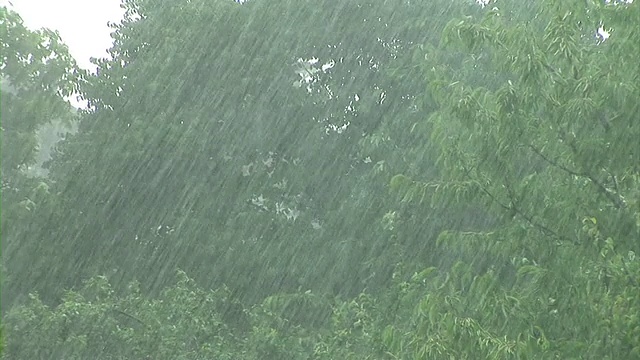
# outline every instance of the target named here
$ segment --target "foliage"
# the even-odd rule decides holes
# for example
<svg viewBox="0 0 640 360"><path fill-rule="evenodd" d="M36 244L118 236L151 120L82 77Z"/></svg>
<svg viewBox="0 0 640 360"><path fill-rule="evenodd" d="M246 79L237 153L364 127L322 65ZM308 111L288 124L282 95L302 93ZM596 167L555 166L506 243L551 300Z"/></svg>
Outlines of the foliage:
<svg viewBox="0 0 640 360"><path fill-rule="evenodd" d="M79 133L67 141L52 166L53 183L39 189L61 194L44 218L19 221L32 247L46 239L45 260L25 277L29 291L42 290L4 317L5 358L52 358L443 359L634 358L640 356L640 267L638 241L640 234L640 128L637 122L640 76L636 58L640 44L634 21L640 14L638 3L569 1L501 2L482 8L470 2L435 1L421 4L338 1L247 3L190 1L178 4L147 0L126 2L126 20L115 28L112 59L98 59L99 73L83 78L81 91L92 107L83 115ZM594 31L604 25L613 36L603 41ZM168 279L177 267L182 269L172 283ZM76 288L56 298L61 288Z"/></svg>
<svg viewBox="0 0 640 360"><path fill-rule="evenodd" d="M36 219L49 217L56 211L57 197L48 179L30 176L27 170L34 165L39 148L36 131L53 121L65 124L71 124L75 118L72 106L63 98L78 90L80 72L57 33L46 29L32 31L25 28L19 15L5 7L0 7L0 50L3 55L0 67L0 82L2 149L1 173L2 177L2 214L0 227L2 231L3 287L3 310L11 305L16 294L28 291L30 285L16 278L27 267L34 267L33 255L38 252L39 243L24 240L36 225Z"/></svg>
<svg viewBox="0 0 640 360"><path fill-rule="evenodd" d="M467 53L467 61L445 62L446 57L429 59L426 69L431 91L437 95L438 110L429 119L432 141L440 147L441 180L421 181L398 174L390 183L403 197L403 201L435 205L443 199L481 205L490 213L499 214L498 226L482 232L443 232L438 241L444 253L453 253L466 264L476 265L474 269L451 275L453 279L491 279L499 272L499 282L481 286L499 298L490 299L488 309L458 318L450 309L432 310L447 317L436 321L449 331L440 330L445 349L458 359L472 355L456 352L452 339L460 340L461 333L451 330L460 325L472 331L486 357L550 357L569 358L578 353L604 358L626 358L640 350L628 334L636 332L638 310L627 295L638 290L638 205L640 129L637 125L640 74L634 60L639 41L630 19L638 15L638 4L589 5L585 12L579 2L546 2L533 22L515 22L497 5L480 18L451 21L443 36L446 45L461 46ZM464 310L474 309L467 301L475 298L463 288L451 294ZM602 22L615 29L611 38L602 43L592 34ZM612 310L622 303L629 317L614 319ZM509 311L517 306L516 315Z"/></svg>
<svg viewBox="0 0 640 360"><path fill-rule="evenodd" d="M87 282L81 290L66 292L61 304L54 308L49 307L42 303L37 296L32 296L28 304L15 308L6 316L6 324L8 331L5 358L57 358L80 359L166 358L183 359L230 358L231 350L232 332L222 321L222 313L229 298L224 289L217 291L205 291L198 289L184 273L178 273L176 284L166 289L159 299L148 299L141 295L138 283L130 284L126 294L118 297L105 277L96 277Z"/></svg>
<svg viewBox="0 0 640 360"><path fill-rule="evenodd" d="M141 282L145 291L154 292L156 274L180 268L193 275L198 283L213 287L226 284L255 303L276 291L293 292L300 288L354 295L365 287L383 286L389 272L386 237L373 225L386 209L385 183L390 167L403 168L401 161L373 136L380 124L412 111L408 92L422 84L420 79L398 81L387 74L412 60L411 47L425 36L408 30L416 25L397 20L404 15L416 20L437 5L387 7L375 2L251 2L241 5L226 1L199 1L170 5L163 1L126 2L127 14L123 23L115 27L112 59L97 59L98 74L86 78L81 92L92 108L83 116L78 134L65 143L62 154L54 160L51 175L58 189L74 189L65 192L63 210L69 224L47 235L58 256L70 256L68 265L82 264L79 271L63 265L40 275L48 279L64 279L63 287L75 286L84 277L117 271L122 285L136 277L148 279ZM41 296L55 298L54 290L42 287ZM359 221L346 221L345 212L360 217ZM288 266L271 266L286 257ZM355 273L349 279L338 274L344 271ZM441 5L441 12L451 11L451 5Z"/></svg>
<svg viewBox="0 0 640 360"><path fill-rule="evenodd" d="M20 17L14 12L3 6L0 10L2 29L2 48L3 58L0 76L2 80L2 117L3 145L12 149L11 153L3 153L2 169L3 177L8 183L20 169L33 163L37 149L35 141L35 132L39 126L59 117L66 121L70 121L70 105L61 98L70 95L79 88L77 78L79 72L65 45L61 41L58 34L47 29L32 31L25 28Z"/></svg>

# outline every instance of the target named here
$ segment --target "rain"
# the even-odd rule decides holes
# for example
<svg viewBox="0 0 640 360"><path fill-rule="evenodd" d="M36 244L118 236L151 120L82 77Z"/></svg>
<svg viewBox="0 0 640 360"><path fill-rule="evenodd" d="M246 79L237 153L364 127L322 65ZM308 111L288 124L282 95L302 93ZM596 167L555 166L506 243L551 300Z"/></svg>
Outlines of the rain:
<svg viewBox="0 0 640 360"><path fill-rule="evenodd" d="M28 27L11 2L0 5L1 258L0 359L267 359L639 359L640 355L640 44L638 1L382 0L121 0L122 19L109 23L112 45L84 67L58 31Z"/></svg>

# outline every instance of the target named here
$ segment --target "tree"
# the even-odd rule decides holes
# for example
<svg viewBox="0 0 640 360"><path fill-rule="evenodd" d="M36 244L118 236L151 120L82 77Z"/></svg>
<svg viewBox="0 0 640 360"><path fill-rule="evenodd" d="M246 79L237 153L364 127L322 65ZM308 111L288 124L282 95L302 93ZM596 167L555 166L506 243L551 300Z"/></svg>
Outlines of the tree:
<svg viewBox="0 0 640 360"><path fill-rule="evenodd" d="M73 109L64 98L77 91L80 72L58 34L47 29L32 31L25 28L20 17L14 12L2 7L0 13L2 63L0 67L2 124L2 211L1 226L2 232L3 283L3 311L10 306L16 296L31 290L34 283L17 277L27 269L37 268L33 261L34 254L38 254L39 244L28 239L32 230L42 225L42 218L55 217L57 196L51 190L51 182L47 179L28 175L27 169L35 164L39 148L37 132L42 126L55 120L68 125L76 118ZM45 258L46 253L39 254Z"/></svg>
<svg viewBox="0 0 640 360"><path fill-rule="evenodd" d="M638 356L640 264L636 258L639 229L637 146L638 67L632 64L639 42L633 28L637 4L602 5L548 1L526 5L508 1L491 7L461 7L462 16L424 41L406 36L404 57L382 46L345 47L345 54L356 53L355 59L386 59L383 73L371 66L322 69L342 53L337 46L316 61L301 48L292 76L280 67L288 58L283 49L306 36L330 44L362 33L355 29L336 35L287 33L302 18L314 19L330 6L290 7L286 4L213 9L196 2L165 8L151 1L128 5L142 17L118 28L114 60L101 62L101 74L88 79L85 94L96 108L87 114L82 129L56 161L55 178L78 192L96 196L81 198L72 193L64 199L65 213L89 212L72 231L57 234L61 255L84 243L64 240L71 235L94 240L83 273L100 272L112 264L141 278L141 285L122 286L127 274L93 278L82 289L68 292L57 306L47 306L36 295L5 318L15 333L6 335L11 356L38 357L38 350L67 356L206 358L310 358L317 359L572 358L585 354L606 360ZM219 36L208 51L205 39L172 30L167 18L193 17L197 25L218 16L234 31ZM205 99L225 98L217 78L245 88L229 87L233 98L211 105ZM265 55L256 64L233 61L248 48ZM177 284L168 284L164 274L184 263L195 276L179 271ZM260 52L250 30L259 29L274 52ZM612 37L603 42L591 35L601 23L612 27ZM367 271L383 281L379 287L363 291ZM432 25L418 20L404 29L413 34ZM429 8L407 8L400 18L407 20ZM328 17L342 30L354 17ZM385 8L363 10L364 19L376 18ZM172 80L178 72L187 83L181 91ZM97 255L119 254L120 259L97 262ZM391 105L375 102L388 88ZM204 63L218 72L204 81ZM339 10L344 14L361 5L348 2ZM210 123L211 114L224 114L223 123ZM348 75L368 80L349 84L342 79ZM271 23L276 16L287 24L286 31ZM354 293L339 291L340 278ZM230 42L237 45L238 53L228 54ZM65 177L62 169L73 170L76 178ZM347 105L358 111L340 116ZM183 46L187 54L175 53L174 46ZM96 199L104 201L105 210L95 206ZM171 36L159 42L153 35ZM171 58L165 65L153 60Z"/></svg>
<svg viewBox="0 0 640 360"><path fill-rule="evenodd" d="M395 64L408 61L409 49L421 37L409 31L413 24L392 20L401 13L419 20L432 6L416 7L404 4L396 9L371 3L250 3L241 5L230 2L174 4L152 1L127 3L125 22L116 28L112 60L98 60L98 75L88 78L81 88L92 109L83 117L79 133L64 145L64 154L57 158L51 175L59 186L67 189L64 206L70 224L53 235L60 254L74 254L68 264L79 267L65 286L73 286L81 278L118 269L124 284L134 276L146 278L142 286L151 291L166 272L180 266L200 283L219 287L223 282L256 301L278 289L314 288L356 294L362 288L386 277L385 273L363 263L375 255L385 262L384 240L370 224L383 215L386 181L380 171L375 176L363 177L373 167L385 169L383 150L374 163L358 141L365 132L368 141L383 118L412 111L403 85L387 74ZM63 266L46 276L54 279L73 272ZM340 270L357 274L345 282ZM326 26L326 19L332 19L330 31L316 31ZM287 258L282 267L270 265ZM369 32L361 32L365 22Z"/></svg>
<svg viewBox="0 0 640 360"><path fill-rule="evenodd" d="M430 290L416 309L417 314L429 314L430 323L424 331L439 333L438 342L430 345L429 352L444 349L458 358L470 355L469 351L481 351L487 356L571 357L578 352L604 358L626 358L638 353L637 339L630 335L638 325L635 314L623 319L617 313L638 314L638 303L631 294L638 291L637 237L640 233L638 218L638 168L640 128L635 120L638 112L638 67L634 61L640 40L632 29L639 10L637 4L605 4L545 1L527 23L513 21L509 10L498 4L481 17L452 21L444 34L447 44L457 44L468 53L464 61L446 62L437 57L426 64L431 92L437 95L438 110L429 119L431 140L440 147L441 179L426 181L399 175L394 185L407 199L432 205L453 200L483 204L486 212L497 215L498 223L487 230L442 232L438 240L440 254L455 254L460 261L449 271L452 287L440 298ZM596 38L595 31L602 24L611 27L613 35L604 42ZM409 342L427 341L419 336ZM469 342L458 340L465 333Z"/></svg>

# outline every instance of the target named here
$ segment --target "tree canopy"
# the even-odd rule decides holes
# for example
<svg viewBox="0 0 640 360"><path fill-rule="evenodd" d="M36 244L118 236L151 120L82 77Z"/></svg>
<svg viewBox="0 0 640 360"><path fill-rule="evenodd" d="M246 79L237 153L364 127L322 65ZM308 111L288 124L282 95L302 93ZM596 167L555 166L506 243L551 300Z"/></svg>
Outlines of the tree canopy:
<svg viewBox="0 0 640 360"><path fill-rule="evenodd" d="M331 359L496 359L579 358L626 359L640 356L640 134L639 5L635 2L564 1L496 2L483 6L471 1L283 1L267 2L126 0L124 20L113 26L114 43L108 59L95 59L96 74L79 71L54 32L25 30L16 14L3 9L3 90L2 94L3 280L4 358ZM36 128L54 118L74 118L63 97L77 91L90 105L79 114L79 130L57 146L47 177L28 177L19 170L34 161ZM597 34L600 27L612 35L605 39Z"/></svg>

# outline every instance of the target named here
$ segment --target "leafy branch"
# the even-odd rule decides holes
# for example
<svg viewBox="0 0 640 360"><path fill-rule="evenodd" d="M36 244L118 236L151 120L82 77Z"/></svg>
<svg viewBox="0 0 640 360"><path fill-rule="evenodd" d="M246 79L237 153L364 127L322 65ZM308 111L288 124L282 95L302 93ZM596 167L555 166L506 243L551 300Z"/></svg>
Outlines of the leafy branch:
<svg viewBox="0 0 640 360"><path fill-rule="evenodd" d="M514 216L518 215L533 227L538 229L546 235L562 240L571 240L568 238L558 233L547 226L538 222L531 216L525 213L521 208L516 205L515 197L510 191L510 196L512 200L509 205L502 202L491 192L485 187L480 184L480 182L476 181L477 185L481 191L491 199L491 201L507 211ZM471 178L470 174L472 170L467 167L468 166L463 165L464 171L467 177Z"/></svg>
<svg viewBox="0 0 640 360"><path fill-rule="evenodd" d="M557 168L562 170L571 175L579 177L583 177L589 179L593 185L595 185L599 192L603 194L614 204L615 208L619 209L624 207L625 205L624 201L618 196L611 191L606 188L596 177L589 173L585 172L579 172L572 170L565 166L561 164L557 161L550 158L543 154L542 151L533 146L534 145L529 144L529 148L537 155L545 161L551 165ZM576 152L577 151L573 145L570 145L572 149Z"/></svg>

